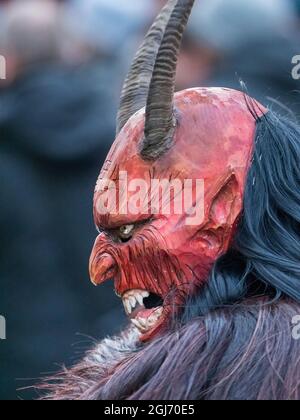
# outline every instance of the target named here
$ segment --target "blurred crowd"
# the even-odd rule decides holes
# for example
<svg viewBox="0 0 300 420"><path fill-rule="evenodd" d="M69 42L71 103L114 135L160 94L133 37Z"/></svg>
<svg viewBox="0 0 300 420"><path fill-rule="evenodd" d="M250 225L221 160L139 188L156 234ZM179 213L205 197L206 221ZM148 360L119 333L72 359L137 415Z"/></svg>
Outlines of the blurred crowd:
<svg viewBox="0 0 300 420"><path fill-rule="evenodd" d="M55 371L62 362L70 363L97 339L121 329L125 322L121 302L114 296L112 283L96 289L89 283L88 270L89 254L96 236L92 215L92 199L94 186L102 164L115 136L115 119L122 82L137 47L156 13L167 0L8 0L0 2L0 54L6 58L6 81L0 80L0 300L0 313L7 319L7 340L0 343L0 399L31 398L35 395L30 389L20 392L15 389L28 386L43 374ZM222 86L239 88L239 80L243 78L251 95L283 112L293 112L296 117L300 115L299 82L292 78L292 57L300 54L300 0L197 0L184 42L178 66L177 83L178 90L194 86Z"/></svg>

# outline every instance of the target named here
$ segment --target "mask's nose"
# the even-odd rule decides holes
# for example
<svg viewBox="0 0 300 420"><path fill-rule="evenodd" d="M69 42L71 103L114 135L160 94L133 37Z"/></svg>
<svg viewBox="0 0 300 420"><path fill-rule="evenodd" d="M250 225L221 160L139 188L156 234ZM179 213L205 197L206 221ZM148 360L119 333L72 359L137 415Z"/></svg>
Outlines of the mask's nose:
<svg viewBox="0 0 300 420"><path fill-rule="evenodd" d="M96 258L91 258L90 269L90 274L91 282L96 286L100 285L107 280L113 279L117 274L118 270L116 262L112 256L106 253L105 253L100 256Z"/></svg>

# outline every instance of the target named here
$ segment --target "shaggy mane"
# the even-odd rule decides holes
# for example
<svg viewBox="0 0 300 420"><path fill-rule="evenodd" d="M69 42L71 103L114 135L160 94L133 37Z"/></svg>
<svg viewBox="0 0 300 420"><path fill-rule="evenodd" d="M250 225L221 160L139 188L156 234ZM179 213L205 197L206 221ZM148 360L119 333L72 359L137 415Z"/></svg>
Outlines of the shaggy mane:
<svg viewBox="0 0 300 420"><path fill-rule="evenodd" d="M42 399L49 400L220 400L300 400L300 341L292 339L292 318L300 313L300 305L285 299L272 303L262 298L257 298L236 306L217 310L196 319L172 333L163 336L144 346L137 344L138 334L134 327L120 336L104 341L87 355L82 362L70 369L66 369L51 380L46 380L39 390L45 393Z"/></svg>

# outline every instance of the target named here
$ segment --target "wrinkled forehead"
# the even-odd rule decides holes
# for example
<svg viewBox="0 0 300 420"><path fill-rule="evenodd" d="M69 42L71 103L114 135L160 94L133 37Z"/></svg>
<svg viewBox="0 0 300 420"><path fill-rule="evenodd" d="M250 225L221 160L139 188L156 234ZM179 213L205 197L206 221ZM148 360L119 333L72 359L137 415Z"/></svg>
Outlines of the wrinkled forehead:
<svg viewBox="0 0 300 420"><path fill-rule="evenodd" d="M196 88L177 93L174 100L176 116L178 124L175 134L173 147L164 155L156 161L144 161L139 154L140 147L144 134L144 110L139 111L128 122L118 136L109 154L101 172L100 179L107 178L117 182L120 172L127 172L129 179L141 178L146 180L154 176L159 177L174 175L180 178L191 177L201 177L208 180L229 171L242 171L247 167L252 149L255 129L255 121L249 110L243 93L229 89L203 88Z"/></svg>

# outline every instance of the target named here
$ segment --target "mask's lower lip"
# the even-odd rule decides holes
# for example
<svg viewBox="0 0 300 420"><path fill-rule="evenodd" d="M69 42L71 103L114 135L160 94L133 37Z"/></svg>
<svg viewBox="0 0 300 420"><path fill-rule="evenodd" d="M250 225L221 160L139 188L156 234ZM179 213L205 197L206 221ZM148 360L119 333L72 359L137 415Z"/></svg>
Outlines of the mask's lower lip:
<svg viewBox="0 0 300 420"><path fill-rule="evenodd" d="M142 333L146 333L150 331L156 327L159 323L163 315L163 299L158 296L144 290L134 289L126 292L122 295L122 299L124 306L125 310L131 321Z"/></svg>
<svg viewBox="0 0 300 420"><path fill-rule="evenodd" d="M161 318L163 313L163 307L160 307L149 310L141 311L137 314L136 318L131 318L131 322L142 332L145 333L150 331L156 327L160 321Z"/></svg>

